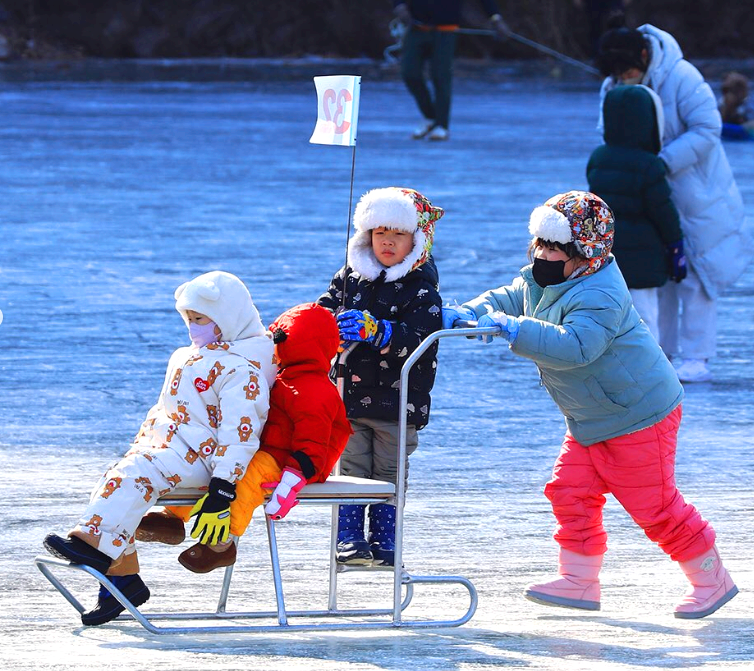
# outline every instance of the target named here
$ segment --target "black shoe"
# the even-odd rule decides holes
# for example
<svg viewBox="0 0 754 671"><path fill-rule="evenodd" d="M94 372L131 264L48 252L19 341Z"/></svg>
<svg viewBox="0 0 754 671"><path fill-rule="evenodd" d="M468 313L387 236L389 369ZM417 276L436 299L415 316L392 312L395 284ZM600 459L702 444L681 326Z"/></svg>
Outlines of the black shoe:
<svg viewBox="0 0 754 671"><path fill-rule="evenodd" d="M369 508L369 529L368 540L371 552L374 558L374 564L378 566L394 566L396 507L390 504L372 504Z"/></svg>
<svg viewBox="0 0 754 671"><path fill-rule="evenodd" d="M337 543L336 550L336 559L337 563L351 565L370 565L374 559L368 543L365 539L361 539L349 541L341 541Z"/></svg>
<svg viewBox="0 0 754 671"><path fill-rule="evenodd" d="M394 544L390 543L386 543L372 542L370 546L371 553L373 556L375 566L394 566Z"/></svg>
<svg viewBox="0 0 754 671"><path fill-rule="evenodd" d="M112 563L112 559L100 551L76 537L63 538L55 534L48 534L43 541L44 546L52 555L72 563L86 565L102 573L106 573Z"/></svg>
<svg viewBox="0 0 754 671"><path fill-rule="evenodd" d="M95 626L110 622L126 609L105 587L101 585L96 606L90 611L81 614L82 623L86 626ZM147 601L150 597L150 591L138 574L123 576L110 576L110 580L134 606L138 607Z"/></svg>

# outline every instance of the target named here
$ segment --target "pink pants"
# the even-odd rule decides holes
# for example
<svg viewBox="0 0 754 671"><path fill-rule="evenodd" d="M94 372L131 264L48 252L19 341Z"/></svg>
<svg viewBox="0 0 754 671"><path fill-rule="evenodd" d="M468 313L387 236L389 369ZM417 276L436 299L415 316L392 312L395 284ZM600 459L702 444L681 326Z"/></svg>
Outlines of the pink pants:
<svg viewBox="0 0 754 671"><path fill-rule="evenodd" d="M646 535L675 561L687 561L705 553L715 542L715 532L694 506L686 502L675 484L674 470L677 434L683 412L679 406L663 420L645 429L585 447L567 433L553 471L553 477L545 488L545 494L552 504L557 523L554 539L565 549L584 555L603 555L607 549L607 535L603 526L602 511L606 500L604 494L611 493L644 531Z"/></svg>

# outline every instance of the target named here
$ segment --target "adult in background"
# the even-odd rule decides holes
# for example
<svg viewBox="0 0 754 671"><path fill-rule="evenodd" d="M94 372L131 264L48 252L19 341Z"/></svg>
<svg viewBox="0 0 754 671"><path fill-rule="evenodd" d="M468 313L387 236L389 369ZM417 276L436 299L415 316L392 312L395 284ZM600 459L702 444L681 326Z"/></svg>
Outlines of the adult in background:
<svg viewBox="0 0 754 671"><path fill-rule="evenodd" d="M462 0L394 0L394 10L396 17L408 28L403 41L401 68L402 77L410 93L415 99L424 120L413 134L413 139L448 140L452 84L452 68L459 25ZM480 0L487 13L498 36L506 37L510 32L499 11L495 0ZM431 92L424 77L424 70L426 62L430 63L433 92Z"/></svg>
<svg viewBox="0 0 754 671"><path fill-rule="evenodd" d="M623 10L630 4L631 0L573 0L574 7L585 12L588 26L590 56L596 59L599 49L599 41L606 28L607 22L616 14L623 14Z"/></svg>
<svg viewBox="0 0 754 671"><path fill-rule="evenodd" d="M739 277L752 257L752 242L745 218L742 199L720 140L721 120L714 94L699 71L685 59L677 42L670 34L646 23L637 29L622 27L610 29L601 37L598 64L606 78L601 87L599 130L603 129L602 108L606 93L619 84L644 84L660 96L664 114L664 145L659 154L665 166L673 200L680 214L688 266L688 277L682 283L669 282L658 290L660 344L667 355L672 358L680 380L684 382L700 382L712 379L707 361L715 355L717 298L722 291Z"/></svg>

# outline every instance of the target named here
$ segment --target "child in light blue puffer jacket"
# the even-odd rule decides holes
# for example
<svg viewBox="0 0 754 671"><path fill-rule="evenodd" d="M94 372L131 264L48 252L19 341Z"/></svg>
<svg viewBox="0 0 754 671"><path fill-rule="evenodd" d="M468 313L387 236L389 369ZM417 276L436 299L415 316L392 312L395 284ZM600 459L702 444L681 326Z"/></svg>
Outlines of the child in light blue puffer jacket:
<svg viewBox="0 0 754 671"><path fill-rule="evenodd" d="M558 522L554 538L560 546L558 579L527 587L526 598L544 604L591 610L600 609L599 573L607 547L602 518L605 494L612 493L646 534L680 565L692 587L675 610L675 617L690 619L708 616L734 597L738 590L720 560L712 527L675 487L674 464L683 390L674 369L634 308L625 282L611 253L615 217L605 202L590 192L573 191L554 196L532 212L529 229L533 237L529 252L532 262L511 285L490 290L462 306L443 308L443 328L451 328L457 320L476 320L479 327L498 327L513 353L534 360L544 385L565 416L567 431L551 479L544 490Z"/></svg>

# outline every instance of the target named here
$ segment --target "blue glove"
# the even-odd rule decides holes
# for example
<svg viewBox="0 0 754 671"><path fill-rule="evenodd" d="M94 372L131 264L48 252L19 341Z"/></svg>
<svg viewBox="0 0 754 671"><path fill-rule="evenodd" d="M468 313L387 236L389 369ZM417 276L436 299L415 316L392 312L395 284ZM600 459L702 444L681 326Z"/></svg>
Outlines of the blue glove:
<svg viewBox="0 0 754 671"><path fill-rule="evenodd" d="M669 274L671 279L678 283L687 277L687 269L686 260L683 247L683 240L679 240L678 242L671 244L666 247L670 269Z"/></svg>
<svg viewBox="0 0 754 671"><path fill-rule="evenodd" d="M376 349L381 350L388 346L392 336L392 324L386 320L377 320L367 311L352 309L340 313L337 317L338 326L341 340L347 342L366 342Z"/></svg>
<svg viewBox="0 0 754 671"><path fill-rule="evenodd" d="M447 305L442 307L442 329L449 329L453 328L455 323L460 320L469 321L476 321L476 314L470 309L457 305Z"/></svg>
<svg viewBox="0 0 754 671"><path fill-rule="evenodd" d="M518 335L520 323L518 319L499 311L484 315L477 320L477 328L488 328L494 326L501 328L501 334L509 343L513 343ZM477 339L489 344L492 340L493 336L488 335L480 336Z"/></svg>

